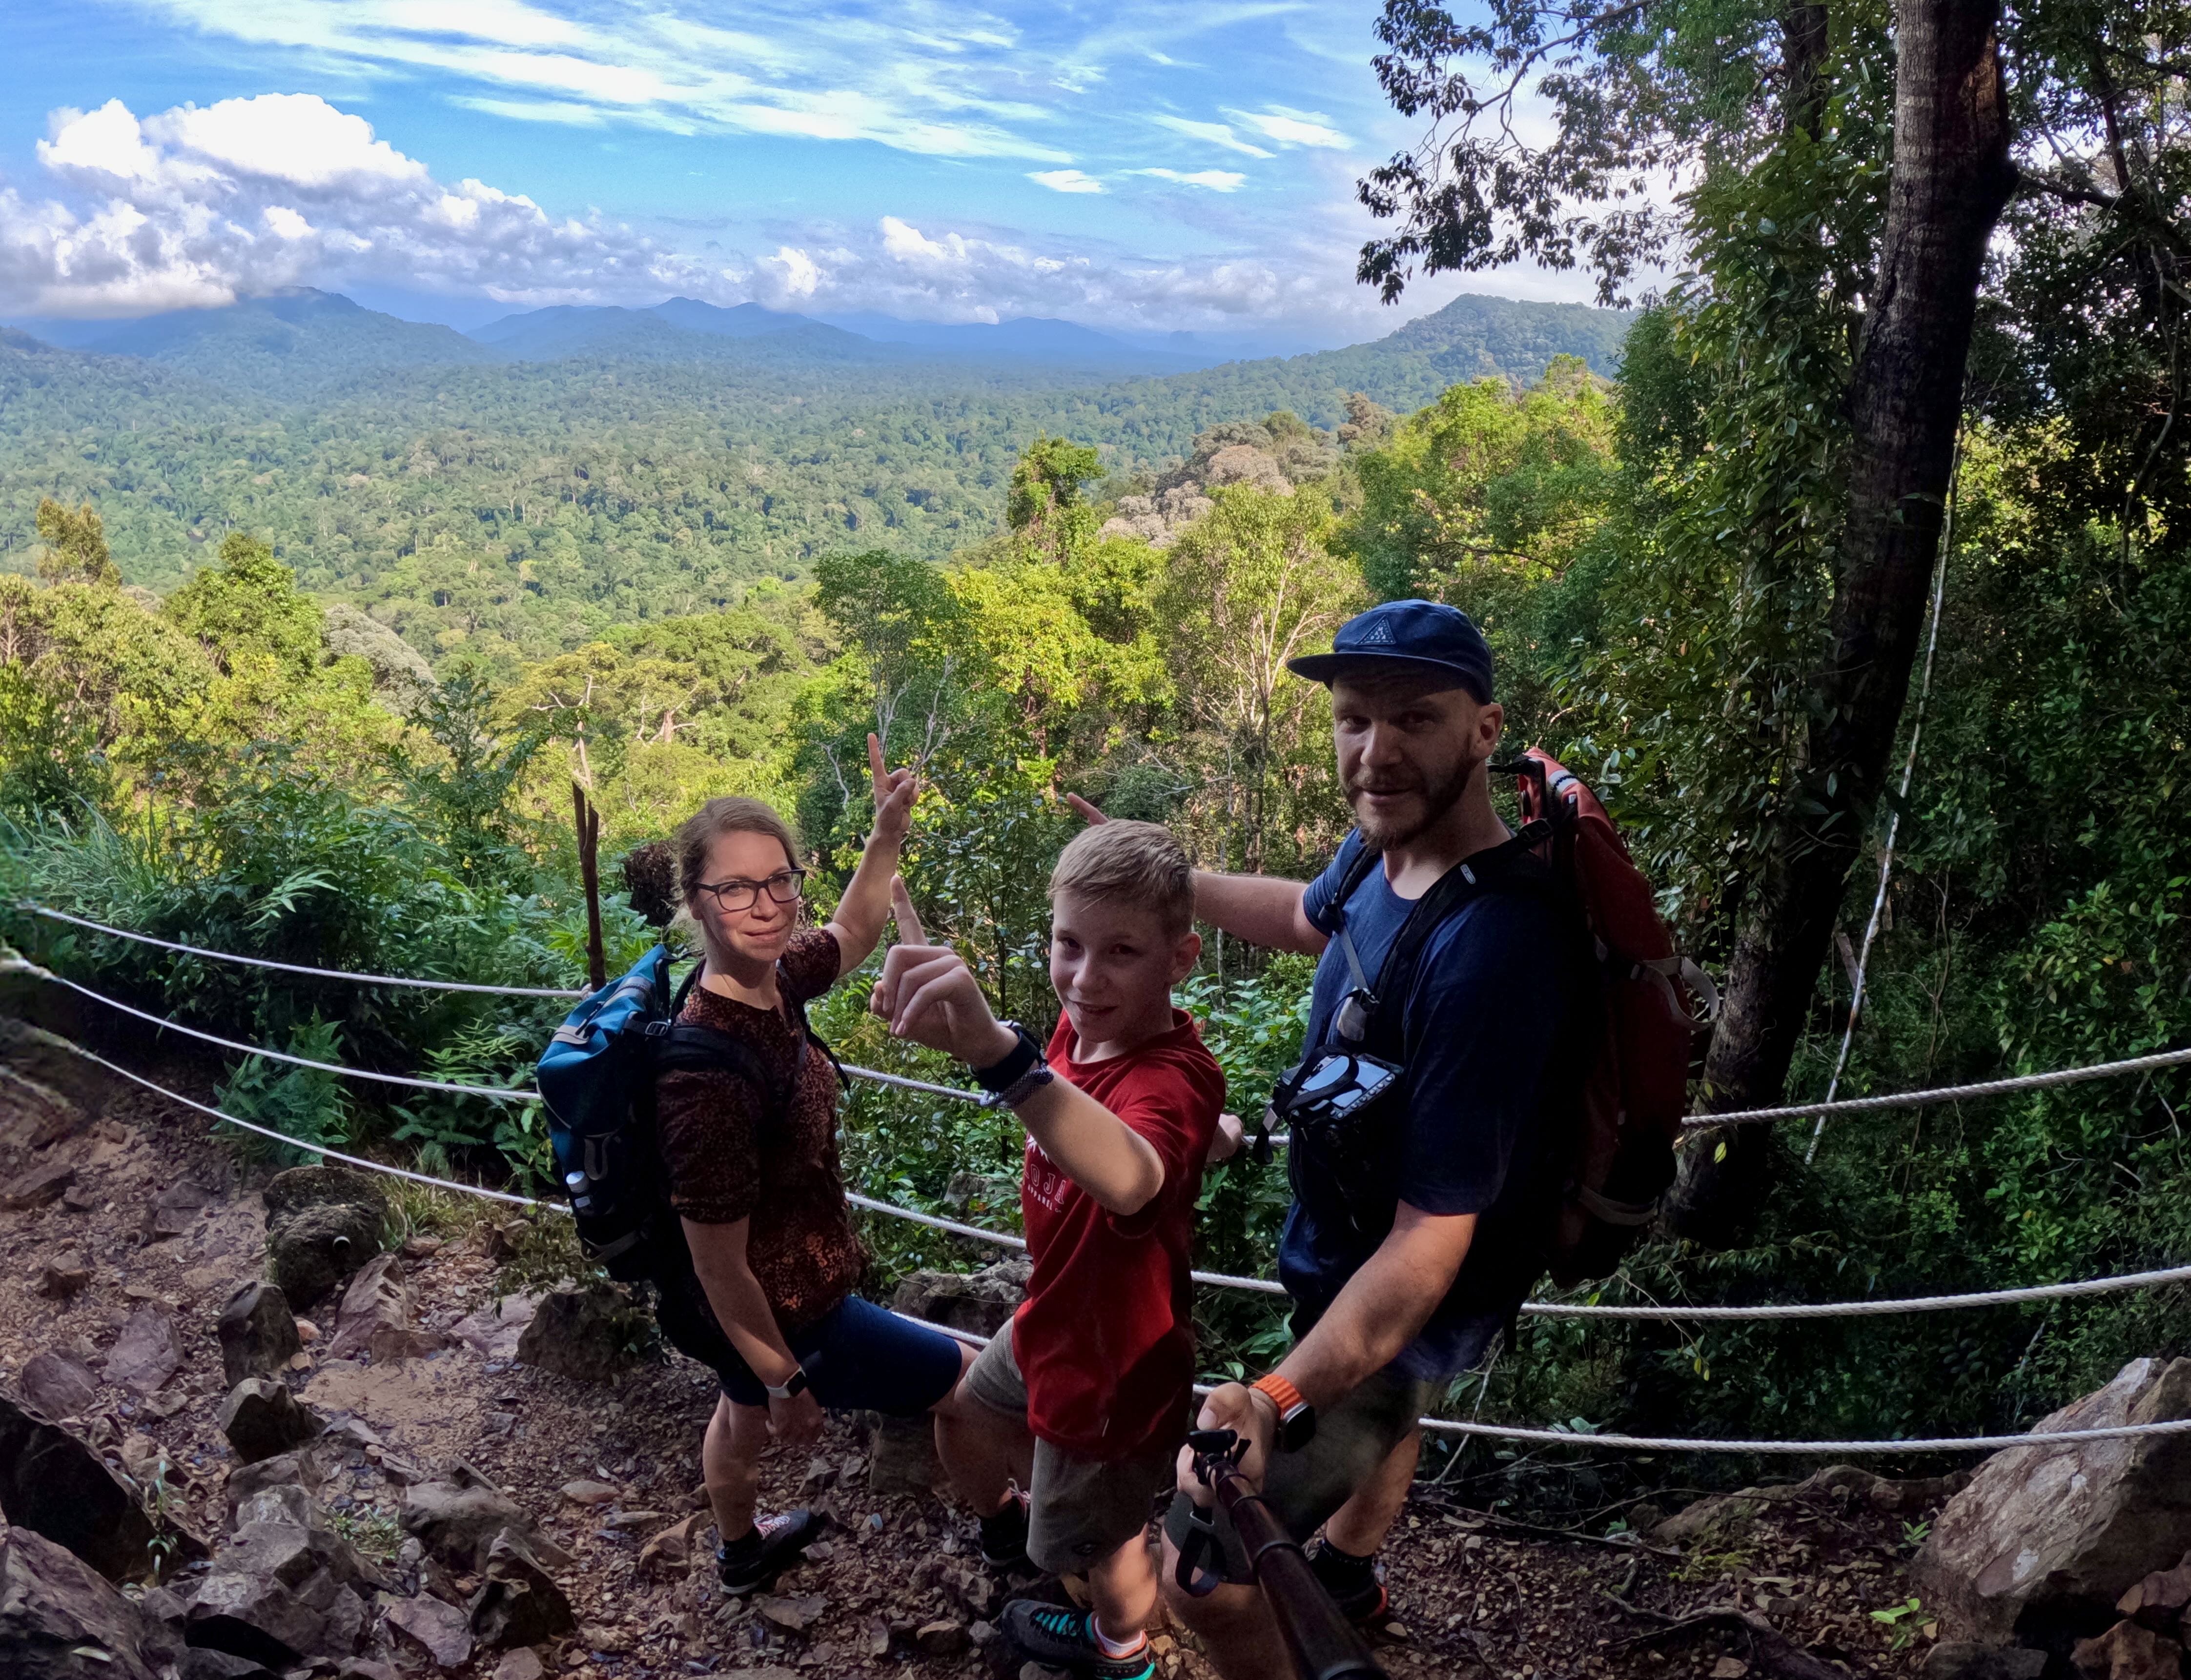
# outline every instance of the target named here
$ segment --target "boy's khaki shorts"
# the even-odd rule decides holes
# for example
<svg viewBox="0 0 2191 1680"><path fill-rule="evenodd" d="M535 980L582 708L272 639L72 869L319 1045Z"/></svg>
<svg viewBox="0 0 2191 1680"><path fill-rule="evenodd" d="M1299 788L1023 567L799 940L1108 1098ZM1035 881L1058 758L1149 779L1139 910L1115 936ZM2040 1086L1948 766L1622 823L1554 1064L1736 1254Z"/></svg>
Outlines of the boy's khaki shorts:
<svg viewBox="0 0 2191 1680"><path fill-rule="evenodd" d="M1113 1461L1089 1459L1039 1439L1034 1441L1027 1553L1037 1567L1051 1575L1081 1574L1144 1531L1152 1518L1158 1496L1175 1485L1176 1455L1188 1422L1183 1405L1177 1430L1164 1436L1164 1444ZM1011 1325L1006 1325L981 1353L965 1379L970 1392L987 1407L1024 1425L1028 1403L1025 1384L1013 1354Z"/></svg>

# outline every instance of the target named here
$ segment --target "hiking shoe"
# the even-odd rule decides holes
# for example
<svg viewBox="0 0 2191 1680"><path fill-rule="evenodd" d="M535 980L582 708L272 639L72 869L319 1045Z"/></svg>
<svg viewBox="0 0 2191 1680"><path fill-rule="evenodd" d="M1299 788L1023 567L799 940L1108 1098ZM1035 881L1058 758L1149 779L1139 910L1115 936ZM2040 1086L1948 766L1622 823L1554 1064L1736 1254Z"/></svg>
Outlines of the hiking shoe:
<svg viewBox="0 0 2191 1680"><path fill-rule="evenodd" d="M1140 1648L1124 1659L1106 1656L1096 1637L1091 1611L1019 1599L1005 1606L1002 1619L1003 1630L1032 1660L1090 1680L1153 1680L1153 1650L1145 1637Z"/></svg>
<svg viewBox="0 0 2191 1680"><path fill-rule="evenodd" d="M980 1553L984 1565L999 1573L1038 1573L1026 1552L1029 1530L1028 1505L1025 1497L1015 1489L1003 1507L979 1521Z"/></svg>
<svg viewBox="0 0 2191 1680"><path fill-rule="evenodd" d="M1336 1552L1326 1543L1320 1543L1309 1558L1312 1569L1337 1608L1357 1626L1374 1625L1386 1617L1390 1610L1390 1598L1380 1570L1363 1567L1369 1560L1357 1560Z"/></svg>
<svg viewBox="0 0 2191 1680"><path fill-rule="evenodd" d="M735 1547L719 1546L715 1556L722 1591L732 1597L744 1597L772 1584L777 1575L797 1561L804 1548L822 1534L827 1521L804 1507L757 1520L754 1531Z"/></svg>

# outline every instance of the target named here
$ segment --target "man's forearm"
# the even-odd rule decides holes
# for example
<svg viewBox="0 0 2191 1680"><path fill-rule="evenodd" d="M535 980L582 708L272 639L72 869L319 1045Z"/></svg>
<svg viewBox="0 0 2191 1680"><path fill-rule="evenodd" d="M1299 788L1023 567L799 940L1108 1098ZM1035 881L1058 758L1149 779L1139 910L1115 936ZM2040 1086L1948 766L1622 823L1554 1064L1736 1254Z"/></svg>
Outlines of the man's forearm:
<svg viewBox="0 0 2191 1680"><path fill-rule="evenodd" d="M1333 1404L1398 1355L1416 1337L1450 1289L1473 1234L1475 1216L1427 1217L1403 1206L1392 1234L1351 1278L1316 1325L1282 1363L1278 1371L1319 1410Z"/></svg>
<svg viewBox="0 0 2191 1680"><path fill-rule="evenodd" d="M1308 922L1301 906L1306 887L1302 883L1265 876L1223 874L1196 870L1193 877L1196 917L1249 943L1264 948L1319 955L1327 941L1325 936Z"/></svg>

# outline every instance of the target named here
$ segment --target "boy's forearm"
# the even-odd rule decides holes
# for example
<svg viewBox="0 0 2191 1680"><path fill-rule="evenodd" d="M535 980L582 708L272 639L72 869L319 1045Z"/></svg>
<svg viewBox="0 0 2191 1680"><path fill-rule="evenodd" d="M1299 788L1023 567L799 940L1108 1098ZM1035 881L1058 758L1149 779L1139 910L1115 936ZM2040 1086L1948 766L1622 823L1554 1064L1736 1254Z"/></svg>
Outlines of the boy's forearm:
<svg viewBox="0 0 2191 1680"><path fill-rule="evenodd" d="M1235 937L1264 948L1313 955L1322 953L1327 936L1308 922L1303 909L1304 884L1272 877L1217 873L1197 870L1193 876L1196 917Z"/></svg>
<svg viewBox="0 0 2191 1680"><path fill-rule="evenodd" d="M1093 1098L1062 1078L1055 1078L1015 1108L1017 1117L1050 1161L1107 1212L1125 1217L1138 1212L1164 1189L1165 1169L1153 1146Z"/></svg>

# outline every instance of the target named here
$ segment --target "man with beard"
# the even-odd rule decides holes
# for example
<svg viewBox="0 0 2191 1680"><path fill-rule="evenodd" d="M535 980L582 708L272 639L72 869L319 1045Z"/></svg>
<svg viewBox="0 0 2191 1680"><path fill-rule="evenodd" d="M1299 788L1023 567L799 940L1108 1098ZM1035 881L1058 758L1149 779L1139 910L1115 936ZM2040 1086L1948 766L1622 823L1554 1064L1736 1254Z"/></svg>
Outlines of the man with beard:
<svg viewBox="0 0 2191 1680"><path fill-rule="evenodd" d="M1295 1198L1282 1238L1279 1275L1294 1303L1295 1346L1272 1373L1216 1389L1201 1411L1201 1427L1232 1428L1249 1440L1241 1468L1299 1541L1324 1530L1312 1561L1335 1599L1359 1621L1374 1620L1387 1607L1374 1557L1409 1488L1420 1444L1415 1420L1456 1376L1482 1361L1534 1278L1556 1178L1536 1121L1567 1008L1568 925L1535 860L1517 846L1490 801L1488 769L1503 726L1488 644L1465 615L1450 606L1414 599L1373 608L1341 627L1330 654L1292 661L1295 673L1330 684L1339 773L1358 826L1315 883L1197 872L1196 915L1243 940L1283 951L1320 954L1305 1047L1308 1066L1332 1038L1350 993L1376 990L1385 960L1419 900L1464 863L1471 888L1433 927L1399 996L1379 999L1381 1053L1402 1069L1375 1108L1374 1138L1342 1159L1316 1157L1296 1123L1289 1160ZM1181 1456L1181 1490L1165 1526L1164 1582L1174 1607L1233 1680L1272 1680L1291 1668L1232 1529ZM1204 1598L1175 1588L1177 1554L1200 1522L1216 1530L1203 1545L1226 1581Z"/></svg>

